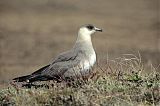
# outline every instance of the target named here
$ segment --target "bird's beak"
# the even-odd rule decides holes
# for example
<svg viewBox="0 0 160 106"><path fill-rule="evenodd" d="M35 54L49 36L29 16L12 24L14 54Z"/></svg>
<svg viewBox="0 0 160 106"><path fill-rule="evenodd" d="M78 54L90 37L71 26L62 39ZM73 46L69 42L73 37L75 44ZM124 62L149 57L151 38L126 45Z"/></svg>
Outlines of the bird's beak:
<svg viewBox="0 0 160 106"><path fill-rule="evenodd" d="M94 28L95 30L96 31L102 32L102 29L96 27Z"/></svg>

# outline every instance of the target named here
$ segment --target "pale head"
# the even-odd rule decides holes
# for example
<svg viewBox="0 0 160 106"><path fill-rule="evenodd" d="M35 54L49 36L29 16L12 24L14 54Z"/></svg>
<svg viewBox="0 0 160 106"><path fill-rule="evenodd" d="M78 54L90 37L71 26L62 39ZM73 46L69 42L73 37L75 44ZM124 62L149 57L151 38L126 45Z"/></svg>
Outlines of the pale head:
<svg viewBox="0 0 160 106"><path fill-rule="evenodd" d="M90 24L86 24L88 25L82 26L79 30L79 34L84 35L91 35L95 33L96 32L102 32L102 29L96 27Z"/></svg>
<svg viewBox="0 0 160 106"><path fill-rule="evenodd" d="M80 42L85 41L90 42L91 40L91 35L95 33L96 32L102 32L102 29L96 27L90 24L89 24L82 26L79 30L77 40L76 42Z"/></svg>

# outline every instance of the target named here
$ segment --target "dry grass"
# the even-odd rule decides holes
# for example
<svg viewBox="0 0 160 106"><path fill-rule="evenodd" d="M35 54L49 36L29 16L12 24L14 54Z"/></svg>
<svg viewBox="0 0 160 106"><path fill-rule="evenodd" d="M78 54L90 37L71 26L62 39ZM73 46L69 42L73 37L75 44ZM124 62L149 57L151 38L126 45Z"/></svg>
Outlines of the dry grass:
<svg viewBox="0 0 160 106"><path fill-rule="evenodd" d="M145 106L149 105L156 106L160 105L160 97L159 93L160 87L160 74L157 69L158 68L151 67L151 73L145 73L146 70L142 63L141 58L134 55L128 54L121 57L116 60L108 60L108 61L105 67L99 67L99 64L96 68L96 74L92 78L87 81L76 81L69 85L65 83L59 83L53 82L45 86L38 88L33 87L30 89L18 87L11 85L8 88L0 90L0 104L3 105L33 106L34 105L38 106L41 105L62 105L66 106L71 105L75 105L79 106L83 105L100 106L98 105L106 106L104 105L111 106L138 106ZM41 84L40 82L35 84Z"/></svg>

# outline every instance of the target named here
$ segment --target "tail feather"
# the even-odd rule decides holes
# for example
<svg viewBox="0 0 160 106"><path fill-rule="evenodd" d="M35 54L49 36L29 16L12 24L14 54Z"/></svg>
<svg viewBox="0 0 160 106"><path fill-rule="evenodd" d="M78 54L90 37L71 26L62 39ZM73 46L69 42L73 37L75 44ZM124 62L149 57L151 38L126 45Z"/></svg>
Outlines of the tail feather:
<svg viewBox="0 0 160 106"><path fill-rule="evenodd" d="M38 76L31 77L29 80L30 83L37 81L44 81L51 80L53 78L48 76L36 75Z"/></svg>
<svg viewBox="0 0 160 106"><path fill-rule="evenodd" d="M31 75L28 75L19 77L13 79L15 83L16 82L21 82L26 81L31 78Z"/></svg>
<svg viewBox="0 0 160 106"><path fill-rule="evenodd" d="M45 80L47 79L43 76L41 76L41 72L49 67L51 65L47 65L34 72L30 75L23 76L12 79L15 81L13 82L24 82L24 81L28 82L32 82L40 80Z"/></svg>

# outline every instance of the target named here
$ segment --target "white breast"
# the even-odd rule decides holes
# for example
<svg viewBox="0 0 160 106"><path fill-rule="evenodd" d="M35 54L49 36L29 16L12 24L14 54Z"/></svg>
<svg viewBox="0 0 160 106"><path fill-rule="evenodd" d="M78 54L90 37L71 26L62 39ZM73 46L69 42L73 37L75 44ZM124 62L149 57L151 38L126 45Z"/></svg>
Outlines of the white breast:
<svg viewBox="0 0 160 106"><path fill-rule="evenodd" d="M86 59L83 64L84 68L84 70L90 69L95 63L96 61L96 54L94 53L91 55L90 55L89 59Z"/></svg>
<svg viewBox="0 0 160 106"><path fill-rule="evenodd" d="M96 61L96 56L95 51L90 57L90 64L92 67L95 63Z"/></svg>

